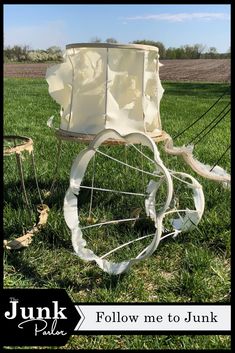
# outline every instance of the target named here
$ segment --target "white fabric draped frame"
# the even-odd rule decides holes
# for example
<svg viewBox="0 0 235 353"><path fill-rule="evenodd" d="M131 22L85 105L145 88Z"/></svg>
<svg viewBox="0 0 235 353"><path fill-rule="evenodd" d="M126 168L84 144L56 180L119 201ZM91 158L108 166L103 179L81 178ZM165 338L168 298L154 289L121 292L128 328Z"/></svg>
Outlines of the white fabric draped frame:
<svg viewBox="0 0 235 353"><path fill-rule="evenodd" d="M205 203L202 187L195 178L186 173L171 171L165 167L161 159L157 146L154 141L163 136L165 152L171 155L182 156L185 162L196 172L206 178L222 182L227 186L230 182L230 176L221 168L217 166L213 168L200 162L193 157L193 146L174 147L172 138L162 130L160 114L160 103L164 91L159 76L159 70L160 66L158 48L153 46L137 45L128 45L101 43L82 43L67 45L63 63L48 68L46 78L49 85L49 92L52 97L61 107L61 118L59 132L71 139L75 137L79 143L79 136L91 135L92 139L88 148L80 152L73 164L70 175L70 185L64 200L64 218L71 231L73 247L75 251L83 260L96 262L100 268L111 274L119 274L127 270L134 264L149 257L156 249L161 241L169 236L176 237L179 233L189 231L197 227L203 215ZM98 146L110 140L115 141L121 141L126 145L132 145L140 154L155 166L155 172L147 185L145 194L135 193L145 197L145 209L146 217L154 221L155 233L134 239L122 244L101 256L96 255L87 245L86 241L83 237L83 230L87 228L104 226L115 223L132 221L137 218L118 219L101 222L80 228L77 199L83 187L91 189L91 195L89 215L92 208L93 190L131 194L134 193L96 187L93 185L94 177L94 169L91 187L81 185L84 176L89 162L96 154L101 154L132 169L136 169L143 173L147 172L112 157L100 151ZM137 256L118 263L106 260L106 257L132 243L148 237L151 239L149 245L140 252ZM174 184L172 179L176 179L191 189L194 209L183 208L178 209L175 202L173 190ZM159 189L162 182L166 183L167 193L164 205L161 209L157 209L156 202L160 194ZM152 159L145 155L135 144L147 146L153 154ZM164 224L168 215L171 229L164 236L165 229ZM161 176L159 181L155 180L156 175L160 170ZM48 126L52 125L52 118L48 122ZM174 213L177 218L170 218Z"/></svg>
<svg viewBox="0 0 235 353"><path fill-rule="evenodd" d="M60 129L73 133L86 134L96 134L105 129L113 129L122 134L127 134L133 132L144 132L151 136L161 135L160 103L164 90L161 84L159 76L159 59L158 48L153 46L135 45L102 44L97 43L80 44L68 45L64 56L64 63L49 67L46 74L46 78L49 85L49 93L61 107L61 120Z"/></svg>

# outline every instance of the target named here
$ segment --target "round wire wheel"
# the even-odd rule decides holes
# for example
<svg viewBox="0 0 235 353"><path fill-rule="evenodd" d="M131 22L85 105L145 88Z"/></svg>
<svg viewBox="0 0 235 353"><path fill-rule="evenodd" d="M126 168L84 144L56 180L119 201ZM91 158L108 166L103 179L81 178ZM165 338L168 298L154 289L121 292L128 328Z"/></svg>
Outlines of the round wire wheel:
<svg viewBox="0 0 235 353"><path fill-rule="evenodd" d="M169 208L173 193L173 187L171 175L162 162L156 145L152 139L141 133L133 133L122 136L114 130L108 129L99 133L86 149L79 154L72 165L70 176L70 185L64 198L64 214L65 220L72 233L72 244L75 251L83 260L96 262L101 269L111 274L119 274L129 269L131 265L147 258L154 252L160 241L163 227L162 223L165 213ZM122 140L124 144L114 147L102 145L108 139L115 139Z"/></svg>

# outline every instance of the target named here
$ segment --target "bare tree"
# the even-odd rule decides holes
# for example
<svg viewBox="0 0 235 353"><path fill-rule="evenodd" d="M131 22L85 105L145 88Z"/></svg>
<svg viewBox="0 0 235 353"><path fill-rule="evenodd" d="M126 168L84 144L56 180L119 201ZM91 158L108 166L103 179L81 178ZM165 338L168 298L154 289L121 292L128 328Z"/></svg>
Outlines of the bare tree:
<svg viewBox="0 0 235 353"><path fill-rule="evenodd" d="M118 42L115 38L109 37L111 38L107 38L106 41L108 43L118 43Z"/></svg>
<svg viewBox="0 0 235 353"><path fill-rule="evenodd" d="M201 58L202 53L205 52L206 48L207 48L206 45L200 44L195 44L194 47L196 55L196 58Z"/></svg>
<svg viewBox="0 0 235 353"><path fill-rule="evenodd" d="M96 36L94 37L92 37L91 40L92 43L98 43L102 42L102 39Z"/></svg>
<svg viewBox="0 0 235 353"><path fill-rule="evenodd" d="M156 46L159 50L160 59L161 58L165 58L166 52L166 51L165 47L163 43L158 41L156 42L151 40L147 40L143 39L145 40L136 40L132 42L135 44L140 44Z"/></svg>

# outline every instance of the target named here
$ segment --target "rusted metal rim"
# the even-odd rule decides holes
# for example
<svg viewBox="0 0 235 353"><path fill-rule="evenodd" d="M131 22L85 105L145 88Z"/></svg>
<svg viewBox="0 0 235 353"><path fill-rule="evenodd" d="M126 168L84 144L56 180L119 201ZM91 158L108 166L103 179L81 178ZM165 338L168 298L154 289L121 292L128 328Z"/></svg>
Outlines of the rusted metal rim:
<svg viewBox="0 0 235 353"><path fill-rule="evenodd" d="M157 47L149 45L136 44L132 44L110 43L72 43L74 44L70 44L66 45L66 49L85 48L108 48L127 49L145 50L149 50L158 52L159 50Z"/></svg>
<svg viewBox="0 0 235 353"><path fill-rule="evenodd" d="M55 131L56 137L62 140L64 140L71 141L79 143L90 143L96 136L97 135L87 134L83 134L75 133L60 129L59 129ZM165 131L161 131L159 135L155 135L151 133L146 133L147 136L153 138L154 142L158 142L166 140L169 136ZM123 139L109 139L105 141L104 140L103 144L108 145L117 145L126 144L126 141Z"/></svg>
<svg viewBox="0 0 235 353"><path fill-rule="evenodd" d="M4 146L4 156L9 155L16 153L20 153L27 150L29 153L32 152L33 148L33 141L31 138L24 136L10 135L6 135L8 136L3 136ZM5 142L7 142L11 144L9 147L9 145L5 145Z"/></svg>

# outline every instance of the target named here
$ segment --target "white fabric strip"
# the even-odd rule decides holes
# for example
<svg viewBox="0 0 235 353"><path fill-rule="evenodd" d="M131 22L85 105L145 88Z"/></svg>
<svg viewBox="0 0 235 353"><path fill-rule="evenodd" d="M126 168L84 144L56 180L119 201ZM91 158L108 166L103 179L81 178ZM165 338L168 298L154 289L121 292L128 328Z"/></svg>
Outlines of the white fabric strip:
<svg viewBox="0 0 235 353"><path fill-rule="evenodd" d="M216 181L224 182L229 184L231 180L231 178L229 174L222 168L218 166L215 166L211 172L211 170L212 166L206 165L195 159L193 155L193 146L174 147L172 138L168 135L168 137L166 141L165 140L164 148L166 152L172 155L182 156L182 157L187 164L196 172L200 175L208 179Z"/></svg>

